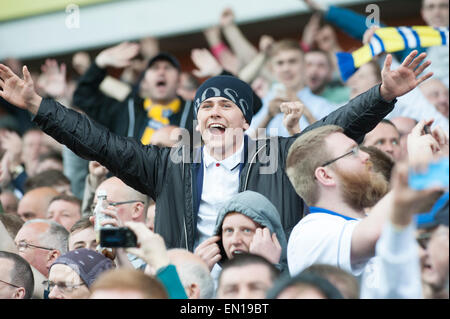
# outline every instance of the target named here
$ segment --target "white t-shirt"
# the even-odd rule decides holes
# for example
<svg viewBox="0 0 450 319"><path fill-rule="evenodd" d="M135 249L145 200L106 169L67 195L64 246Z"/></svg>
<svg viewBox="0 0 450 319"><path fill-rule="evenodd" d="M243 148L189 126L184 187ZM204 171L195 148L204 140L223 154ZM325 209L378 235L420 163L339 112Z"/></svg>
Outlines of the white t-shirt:
<svg viewBox="0 0 450 319"><path fill-rule="evenodd" d="M340 216L334 215L327 213L310 213L301 219L292 231L288 241L287 252L288 266L291 276L296 275L311 265L319 263L333 265L357 276L361 274L364 265L360 265L352 267L350 258L352 233L359 220L348 220Z"/></svg>

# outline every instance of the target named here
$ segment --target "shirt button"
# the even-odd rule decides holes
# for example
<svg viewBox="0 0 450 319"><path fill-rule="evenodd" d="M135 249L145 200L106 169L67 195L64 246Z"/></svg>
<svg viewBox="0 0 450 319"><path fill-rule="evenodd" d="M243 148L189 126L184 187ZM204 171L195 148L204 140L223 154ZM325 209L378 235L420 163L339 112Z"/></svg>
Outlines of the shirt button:
<svg viewBox="0 0 450 319"><path fill-rule="evenodd" d="M219 167L220 165L220 163L216 163L216 167Z"/></svg>

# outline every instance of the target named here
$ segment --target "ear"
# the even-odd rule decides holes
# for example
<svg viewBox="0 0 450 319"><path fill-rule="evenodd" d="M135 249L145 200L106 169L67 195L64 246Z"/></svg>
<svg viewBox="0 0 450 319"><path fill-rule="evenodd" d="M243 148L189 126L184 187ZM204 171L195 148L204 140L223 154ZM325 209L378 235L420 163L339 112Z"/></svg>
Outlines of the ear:
<svg viewBox="0 0 450 319"><path fill-rule="evenodd" d="M335 186L336 184L335 176L331 171L329 168L323 167L317 167L314 173L316 178L321 185L326 186Z"/></svg>
<svg viewBox="0 0 450 319"><path fill-rule="evenodd" d="M250 125L244 118L245 123L243 125L243 129L244 131L249 130L247 129L251 126Z"/></svg>
<svg viewBox="0 0 450 319"><path fill-rule="evenodd" d="M61 254L59 250L51 250L53 251L49 251L49 253L47 255L47 269L50 269L50 267L53 263Z"/></svg>
<svg viewBox="0 0 450 319"><path fill-rule="evenodd" d="M16 289L14 295L13 294L13 299L24 299L25 295L26 292L24 287L21 287Z"/></svg>
<svg viewBox="0 0 450 319"><path fill-rule="evenodd" d="M133 220L137 220L144 216L144 204L140 203L142 202L138 202L134 204L133 209L131 216Z"/></svg>
<svg viewBox="0 0 450 319"><path fill-rule="evenodd" d="M196 127L195 125L195 130L199 132L200 132L200 125L198 121Z"/></svg>
<svg viewBox="0 0 450 319"><path fill-rule="evenodd" d="M192 283L191 285L186 288L186 294L187 294L189 299L200 299L200 288L196 283Z"/></svg>

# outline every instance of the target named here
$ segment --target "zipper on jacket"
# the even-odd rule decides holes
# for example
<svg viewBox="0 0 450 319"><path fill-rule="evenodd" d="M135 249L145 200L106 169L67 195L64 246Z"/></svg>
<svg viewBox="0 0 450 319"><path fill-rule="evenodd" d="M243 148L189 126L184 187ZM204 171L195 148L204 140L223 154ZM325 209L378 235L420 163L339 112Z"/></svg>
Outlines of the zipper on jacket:
<svg viewBox="0 0 450 319"><path fill-rule="evenodd" d="M257 150L249 163L249 167L247 171L245 180L244 187L241 191L243 191L247 190L247 186L249 175L250 169L251 171L251 166L253 165L253 161L261 150L265 148L267 146L267 142Z"/></svg>
<svg viewBox="0 0 450 319"><path fill-rule="evenodd" d="M134 135L135 119L134 106L134 102L133 97L130 97L128 100L128 104L129 122L128 132L127 136L129 137L133 137Z"/></svg>

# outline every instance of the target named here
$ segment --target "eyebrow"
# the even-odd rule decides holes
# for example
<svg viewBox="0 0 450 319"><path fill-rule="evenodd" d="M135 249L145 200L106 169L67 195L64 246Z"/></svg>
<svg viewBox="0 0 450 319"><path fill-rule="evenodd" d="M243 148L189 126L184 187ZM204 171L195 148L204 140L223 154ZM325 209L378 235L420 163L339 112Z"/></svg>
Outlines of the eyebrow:
<svg viewBox="0 0 450 319"><path fill-rule="evenodd" d="M230 100L226 99L222 99L216 102L220 103L234 103ZM214 102L210 100L205 100L207 101L204 101L200 104L214 103Z"/></svg>

